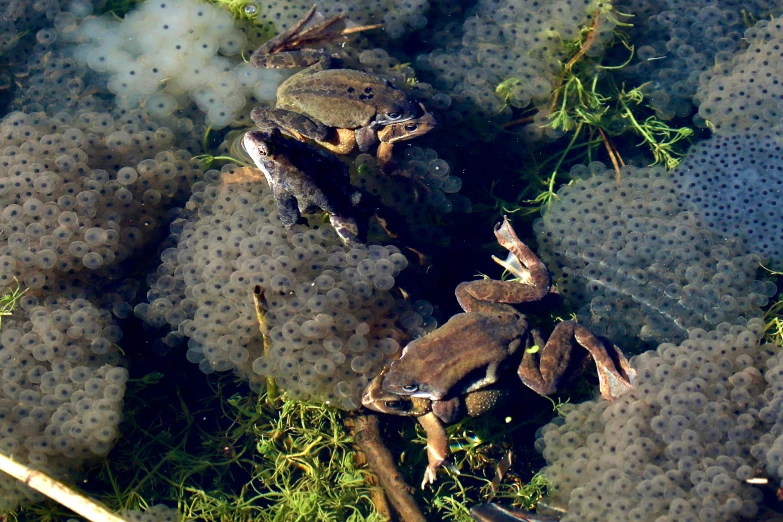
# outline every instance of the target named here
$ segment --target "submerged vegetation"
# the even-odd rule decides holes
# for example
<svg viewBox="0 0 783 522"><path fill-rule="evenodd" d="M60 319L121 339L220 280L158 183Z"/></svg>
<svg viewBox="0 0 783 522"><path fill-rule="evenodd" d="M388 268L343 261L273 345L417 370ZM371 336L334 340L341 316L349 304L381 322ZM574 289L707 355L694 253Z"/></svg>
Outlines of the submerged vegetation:
<svg viewBox="0 0 783 522"><path fill-rule="evenodd" d="M695 133L689 126L674 127L659 118L644 101L650 84L631 87L618 78L633 58L635 50L624 30L632 26L632 17L609 9L595 13L590 27L584 27L578 37L565 43L568 57L561 62L561 70L547 102L548 108L536 108L533 115L525 115L504 124L506 132L514 133L521 125L536 125L553 130L554 145L544 146L545 155L537 148L525 156L525 168L520 174L528 184L520 190L512 191L518 195L514 200L496 196L496 191L509 192L502 181L494 181L489 196L495 202L490 205L480 205L480 209L494 208L493 219L502 213L519 212L523 215L537 215L551 203L559 186L570 181L567 176L570 167L579 163L587 164L596 160L603 149L619 177L621 167L625 165L624 155L635 156L643 151L624 145L622 155L616 144L621 137L624 144L636 140L637 146L649 150L648 165L660 164L670 170L676 167L684 153L686 142ZM614 28L605 51L596 56L591 50L602 18L612 17ZM508 104L523 81L512 76L496 86L496 94ZM604 62L620 62L611 65Z"/></svg>
<svg viewBox="0 0 783 522"><path fill-rule="evenodd" d="M205 375L184 361L184 350L175 349L165 362L142 360L128 383L119 440L111 453L86 471L81 488L116 511L145 509L159 503L176 506L184 518L214 521L317 521L377 522L388 519L388 507L378 484L358 451L350 427L352 414L329 406L280 397L271 377L267 381L268 391L250 388L234 376ZM503 125L505 138L532 123L546 129L552 141L529 148L521 165L483 186L485 193L475 196L473 221L497 221L502 214L514 213L530 220L554 202L571 166L608 157L619 177L625 163L650 163L674 169L695 131L660 119L647 104L648 85L627 85L620 76L633 57L634 47L622 30L633 21L619 13L608 11L595 14L592 25L564 45L568 52L546 105L535 116L516 106L518 118ZM448 426L453 464L440 473L436 484L414 495L428 520L470 521L469 508L479 502L493 501L531 509L545 496L550 485L538 471L544 460L533 448L536 430L551 420L563 404L559 398L539 397L524 389L525 400L501 406L497 412ZM409 484L418 484L427 462L425 431L413 419L388 416L382 419L383 434ZM70 514L48 500L7 514L8 521L66 520ZM210 148L211 128L203 133L202 154L192 157L209 168L227 162L243 165L235 150L221 154ZM765 319L767 340L783 346L783 302L782 298L769 307ZM260 6L249 0L212 0L243 22L255 21ZM607 52L590 52L603 16L619 17ZM27 290L18 285L0 297L0 320L13 314ZM497 84L495 93L509 105L523 80L512 76ZM138 3L131 0L110 0L103 10L120 18ZM593 396L595 386L582 379L570 393L575 400ZM566 317L573 311L560 309L543 321L557 322L556 313ZM264 309L257 307L258 319L263 322ZM364 163L356 169L363 175L368 168ZM447 227L449 218L436 218ZM194 381L203 387L193 392Z"/></svg>
<svg viewBox="0 0 783 522"><path fill-rule="evenodd" d="M185 518L226 522L302 520L369 522L387 520L375 505L384 506L381 491L355 450L352 433L345 426L350 414L324 405L284 399L268 402L265 395L248 393L244 385L227 376L208 379L209 387L200 397L189 396L171 377L188 378L181 371L172 376L154 373L129 381L121 438L110 455L87 471L81 490L115 510L144 510L157 503L176 505ZM529 446L533 431L550 417L545 398L532 401L539 407L530 419L515 406L502 414L469 419L448 427L456 471L441 474L434 488L421 492L426 518L469 522L468 507L479 500L493 500L530 508L545 494L547 482L534 474L539 458ZM387 442L402 458L402 470L410 483L417 483L425 462L426 436L418 424L409 419L388 418ZM9 520L65 520L67 512L50 500L19 510ZM523 463L524 474L516 471L499 478L496 474L497 463L508 457Z"/></svg>

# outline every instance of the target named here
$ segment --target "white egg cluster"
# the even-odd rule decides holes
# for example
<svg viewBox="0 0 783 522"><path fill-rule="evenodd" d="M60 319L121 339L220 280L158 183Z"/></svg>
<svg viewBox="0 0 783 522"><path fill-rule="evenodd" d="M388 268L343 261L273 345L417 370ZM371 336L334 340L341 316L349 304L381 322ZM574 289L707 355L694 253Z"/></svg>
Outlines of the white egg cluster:
<svg viewBox="0 0 783 522"><path fill-rule="evenodd" d="M201 0L152 0L142 3L119 22L109 16L85 18L76 27L68 26L59 34L63 40L78 44L73 56L92 70L109 75L108 89L117 97L116 102L120 107L131 108L142 106L154 117L166 116L185 106L190 98L207 115L206 124L214 129L223 128L245 112L248 98L269 99L284 75L280 71L259 69L231 57L247 50L247 37L236 26L228 11Z"/></svg>
<svg viewBox="0 0 783 522"><path fill-rule="evenodd" d="M631 360L638 373L632 390L611 403L602 400L564 406L558 419L541 429L536 444L548 462L543 474L554 483L554 497L568 506L563 522L590 520L633 521L693 520L723 522L753 519L760 514L764 493L747 481L764 467L776 481L783 479L782 439L783 367L778 346L759 344L765 323L755 318L745 326L722 324L710 332L695 328L681 345L666 344Z"/></svg>
<svg viewBox="0 0 783 522"><path fill-rule="evenodd" d="M689 203L698 208L708 227L716 236L740 242L746 253L757 253L761 256L765 265L774 270L783 269L783 154L778 140L769 134L749 131L745 134L733 136L716 135L693 146L673 174L681 201Z"/></svg>
<svg viewBox="0 0 783 522"><path fill-rule="evenodd" d="M275 201L265 182L227 183L233 175L223 174L223 183L197 183L188 206L191 216L175 221L171 228L178 246L163 251L157 277L148 293L148 302L136 306L136 315L155 327L169 325L175 330L165 338L173 346L188 338L187 358L206 372L233 370L256 384L271 375L292 397L318 399L346 409L357 409L361 392L395 353L406 336L420 336L437 327L428 302L409 303L390 294L397 276L409 263L395 246L344 246L331 228L296 226L286 230L278 218ZM266 323L271 347L265 355L252 293L257 285L265 289ZM220 172L209 171L206 176L216 181ZM233 172L236 168L228 166L223 172Z"/></svg>
<svg viewBox="0 0 783 522"><path fill-rule="evenodd" d="M10 113L0 123L0 291L15 285L17 280L31 290L50 288L53 282L64 275L84 270L99 270L119 263L149 241L159 230L159 222L165 214L165 204L203 173L201 162L193 161L187 151L170 152L174 139L173 131L148 120L143 110L110 113L83 111L74 116L63 112L51 118L44 113Z"/></svg>
<svg viewBox="0 0 783 522"><path fill-rule="evenodd" d="M725 136L744 134L752 129L757 132L764 128L768 130L775 129L779 134L783 129L783 84L783 69L781 43L783 36L783 23L779 19L761 20L745 31L743 40L747 47L733 55L731 59L720 63L701 78L696 96L699 106L699 116L712 124L716 133Z"/></svg>
<svg viewBox="0 0 783 522"><path fill-rule="evenodd" d="M128 372L119 365L119 354L115 344L122 337L122 331L112 320L108 311L98 309L85 299L68 299L52 293L42 301L29 294L21 298L20 309L13 317L4 319L0 333L0 452L37 469L42 469L61 478L68 477L87 460L106 455L112 447L117 436ZM5 475L0 478L0 511L12 510L21 500L32 497L33 493L15 479Z"/></svg>
<svg viewBox="0 0 783 522"><path fill-rule="evenodd" d="M606 335L627 348L636 335L647 341L683 341L691 328L713 329L720 323L745 324L749 318L762 316L761 308L776 291L775 284L754 280L760 261L759 255L746 255L737 241L727 241L710 231L701 215L678 200L675 182L663 168L623 167L619 184L614 170L605 170L604 164L594 163L589 168L578 166L571 170L571 178L593 175L559 190L557 201L534 225L540 253L570 305L578 309L579 319L598 334Z"/></svg>

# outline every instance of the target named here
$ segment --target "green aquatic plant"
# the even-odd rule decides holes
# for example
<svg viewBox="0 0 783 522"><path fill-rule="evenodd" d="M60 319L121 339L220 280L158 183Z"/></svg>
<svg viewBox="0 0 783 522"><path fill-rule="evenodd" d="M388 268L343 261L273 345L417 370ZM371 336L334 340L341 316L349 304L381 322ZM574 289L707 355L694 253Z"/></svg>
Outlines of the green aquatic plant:
<svg viewBox="0 0 783 522"><path fill-rule="evenodd" d="M763 318L765 326L764 339L766 342L774 344L778 346L783 346L783 295L777 295L778 299L770 304L766 310ZM762 265L762 269L770 275L776 278L783 276L783 272L771 270Z"/></svg>
<svg viewBox="0 0 783 522"><path fill-rule="evenodd" d="M121 19L138 4L140 3L140 0L108 0L99 11L97 14L112 14L116 19Z"/></svg>
<svg viewBox="0 0 783 522"><path fill-rule="evenodd" d="M14 289L9 288L0 298L0 329L2 326L2 318L8 316L12 315L19 299L26 293L28 289L22 290L19 281L15 279L16 283L16 288Z"/></svg>
<svg viewBox="0 0 783 522"><path fill-rule="evenodd" d="M233 17L238 20L246 20L251 22L255 22L257 17L261 10L259 3L251 0L207 0L210 2L228 10Z"/></svg>
<svg viewBox="0 0 783 522"><path fill-rule="evenodd" d="M553 82L552 93L547 103L534 109L537 115L521 113L521 117L505 124L506 131L512 133L516 125L533 124L545 128L552 136L569 135L568 144L544 144L524 156L522 180L526 182L521 188L513 181L495 181L481 204L473 205L477 211L491 214L493 220L503 213L516 212L525 217L545 212L556 198L556 191L563 183L572 181L565 176L574 164L587 164L598 159L604 150L619 177L624 161L614 141L621 137L632 136L641 139L639 145L648 148L652 164L661 164L670 170L678 164L688 138L694 134L689 127L674 127L656 117L652 108L645 103L647 85L629 87L615 80L617 73L627 66L633 57L634 49L624 31L627 16L608 8L596 12L591 25L583 28L579 36L563 44L567 56L562 60L560 73ZM495 93L509 105L513 106L516 92L523 84L521 79L512 77L499 82ZM607 50L599 55L592 51L602 20L611 19L613 28L610 41L605 44ZM511 200L497 195L499 188L504 193L514 192L517 197ZM513 191L508 188L508 183L515 183Z"/></svg>
<svg viewBox="0 0 783 522"><path fill-rule="evenodd" d="M205 378L208 393L196 401L177 389L175 402L168 401L158 404L165 379L157 374L129 383L129 395L124 414L127 420L122 439L109 457L92 470L99 482L111 485L99 498L116 509L139 509L158 502L176 502L185 517L203 520L228 521L252 520L265 521L299 520L372 521L381 520L371 500L371 488L365 481L367 472L355 463L352 436L342 423L345 413L327 406L291 400L267 401L265 394L248 393L246 386L233 381L232 377ZM150 411L159 412L157 416L149 416Z"/></svg>

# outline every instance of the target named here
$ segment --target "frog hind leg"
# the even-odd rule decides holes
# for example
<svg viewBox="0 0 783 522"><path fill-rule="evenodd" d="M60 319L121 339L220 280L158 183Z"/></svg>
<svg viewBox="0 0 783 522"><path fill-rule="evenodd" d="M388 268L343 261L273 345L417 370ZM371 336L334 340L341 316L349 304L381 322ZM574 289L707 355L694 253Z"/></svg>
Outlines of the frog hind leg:
<svg viewBox="0 0 783 522"><path fill-rule="evenodd" d="M291 136L300 141L305 141L306 138L320 142L330 139L331 128L322 123L311 119L303 115L289 110L263 107L255 107L251 113L251 119L260 129L268 131L279 130L284 134Z"/></svg>
<svg viewBox="0 0 783 522"><path fill-rule="evenodd" d="M593 358L597 368L601 395L607 400L612 400L631 387L633 372L621 351L614 345L608 350L602 342L584 326L572 321L563 321L556 326L545 346L535 332L532 338L532 343L539 346L538 350L526 349L517 374L525 385L541 395L549 395L561 390L572 377L583 368L583 364L587 355Z"/></svg>
<svg viewBox="0 0 783 522"><path fill-rule="evenodd" d="M535 288L539 297L535 299L525 298L532 300L539 300L549 293L551 286L551 277L547 268L538 256L518 238L507 217L505 215L502 223L495 226L494 232L499 244L510 252L506 261L500 260L493 256L494 260L518 278L519 282Z"/></svg>
<svg viewBox="0 0 783 522"><path fill-rule="evenodd" d="M290 68L310 66L314 66L313 70L307 71L310 73L329 68L331 64L331 57L321 50L307 49L300 49L304 46L340 35L339 32L329 33L328 29L343 19L346 13L341 13L305 28L315 14L316 6L314 5L298 23L271 39L254 51L249 60L251 64L257 67L272 68Z"/></svg>
<svg viewBox="0 0 783 522"><path fill-rule="evenodd" d="M434 413L430 412L425 415L417 417L417 419L424 429L427 434L427 449L428 463L421 486L423 490L427 484L432 484L436 481L437 470L447 463L450 455L449 442L448 435L443 424Z"/></svg>

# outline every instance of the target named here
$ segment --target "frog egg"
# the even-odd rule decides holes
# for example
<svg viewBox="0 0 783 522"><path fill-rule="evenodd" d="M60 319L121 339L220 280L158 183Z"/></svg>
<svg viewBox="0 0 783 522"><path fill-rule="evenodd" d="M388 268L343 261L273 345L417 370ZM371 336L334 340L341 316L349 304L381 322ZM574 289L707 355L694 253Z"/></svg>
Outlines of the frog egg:
<svg viewBox="0 0 783 522"><path fill-rule="evenodd" d="M236 116L235 112L226 105L219 104L213 106L208 110L206 119L207 125L213 129L221 129L231 123Z"/></svg>
<svg viewBox="0 0 783 522"><path fill-rule="evenodd" d="M343 309L347 308L348 304L348 297L345 291L339 288L331 288L326 294L326 300L329 306L336 309Z"/></svg>
<svg viewBox="0 0 783 522"><path fill-rule="evenodd" d="M226 56L231 56L239 53L244 48L247 43L247 39L244 33L237 31L233 31L220 38L219 49L222 54Z"/></svg>
<svg viewBox="0 0 783 522"><path fill-rule="evenodd" d="M391 338L382 339L378 342L378 346L384 354L391 355L397 353L400 349L399 343Z"/></svg>
<svg viewBox="0 0 783 522"><path fill-rule="evenodd" d="M82 262L85 267L89 269L94 270L99 268L104 264L104 259L99 253L93 252L89 252L82 257Z"/></svg>
<svg viewBox="0 0 783 522"><path fill-rule="evenodd" d="M378 274L373 279L373 285L380 290L387 290L391 289L394 285L394 277L389 274Z"/></svg>
<svg viewBox="0 0 783 522"><path fill-rule="evenodd" d="M352 294L362 299L366 299L370 298L373 294L373 285L366 281L359 281L352 284Z"/></svg>
<svg viewBox="0 0 783 522"><path fill-rule="evenodd" d="M375 261L371 259L362 259L357 265L357 272L361 275L365 277L375 275Z"/></svg>
<svg viewBox="0 0 783 522"><path fill-rule="evenodd" d="M368 341L364 335L355 334L349 337L347 345L349 349L353 352L365 352L368 346Z"/></svg>
<svg viewBox="0 0 783 522"><path fill-rule="evenodd" d="M315 371L322 377L327 377L332 376L335 372L336 367L334 362L326 358L322 358L315 361L314 366Z"/></svg>
<svg viewBox="0 0 783 522"><path fill-rule="evenodd" d="M396 262L392 259L381 259L376 262L375 267L375 273L379 275L391 275L395 274L396 270Z"/></svg>
<svg viewBox="0 0 783 522"><path fill-rule="evenodd" d="M159 92L148 97L145 102L145 108L150 115L151 116L161 118L171 115L177 108L177 98L170 94L163 92Z"/></svg>
<svg viewBox="0 0 783 522"><path fill-rule="evenodd" d="M301 332L305 337L312 338L318 338L322 336L323 332L323 328L321 324L314 320L308 320L303 323L301 327Z"/></svg>
<svg viewBox="0 0 783 522"><path fill-rule="evenodd" d="M400 325L407 330L420 327L423 323L423 319L421 315L414 311L410 310L405 312L400 316L398 320Z"/></svg>
<svg viewBox="0 0 783 522"><path fill-rule="evenodd" d="M328 336L323 341L323 347L329 352L340 352L343 346L343 342L340 338L333 336Z"/></svg>
<svg viewBox="0 0 783 522"><path fill-rule="evenodd" d="M290 74L282 70L270 69L259 69L259 80L252 91L254 97L261 102L275 102L277 95L277 90L279 86Z"/></svg>
<svg viewBox="0 0 783 522"><path fill-rule="evenodd" d="M373 364L371 360L365 356L357 356L352 358L350 368L355 372L361 374L367 373L371 368Z"/></svg>

